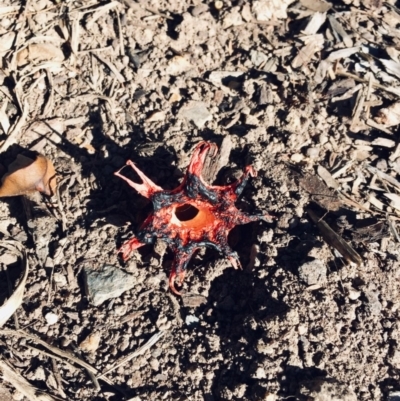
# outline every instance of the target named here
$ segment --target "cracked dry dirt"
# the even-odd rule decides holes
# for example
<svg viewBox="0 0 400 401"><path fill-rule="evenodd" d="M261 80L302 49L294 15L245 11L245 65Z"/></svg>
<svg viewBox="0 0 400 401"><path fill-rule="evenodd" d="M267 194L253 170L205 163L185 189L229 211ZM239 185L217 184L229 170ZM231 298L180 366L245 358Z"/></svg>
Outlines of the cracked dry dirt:
<svg viewBox="0 0 400 401"><path fill-rule="evenodd" d="M79 365L51 357L48 350L28 337L11 335L17 321L10 319L0 332L1 359L18 372L44 395L73 401L166 400L386 400L395 401L400 394L399 253L398 237L400 153L396 103L399 96L400 14L395 1L242 1L97 1L3 0L0 10L0 162L5 170L18 153L31 149L53 160L58 176L58 201L43 212L44 200L23 200L22 196L0 199L0 236L22 242L27 250L30 267L23 304L16 313L18 324L26 332L91 364L101 375L147 342L154 334L163 333L155 344L97 380ZM173 255L160 244L139 251L125 264L115 250L134 233L151 211L150 203L113 174L130 159L161 188L174 189L182 178L196 143L205 140L221 145L225 137L230 143L215 180L217 184L232 183L250 163L259 173L250 180L236 206L249 214L263 212L276 216L276 221L252 223L231 231L230 242L245 269L235 271L219 253L210 249L200 251L191 259L180 298L169 292L168 281ZM95 307L85 291L84 269L101 269L106 263L135 276L134 287L120 295ZM307 213L310 207L357 251L363 262L358 266L347 262L324 238ZM28 399L0 374L0 398L5 401ZM0 259L0 297L7 298L6 259ZM356 224L369 219L375 223L363 230Z"/></svg>

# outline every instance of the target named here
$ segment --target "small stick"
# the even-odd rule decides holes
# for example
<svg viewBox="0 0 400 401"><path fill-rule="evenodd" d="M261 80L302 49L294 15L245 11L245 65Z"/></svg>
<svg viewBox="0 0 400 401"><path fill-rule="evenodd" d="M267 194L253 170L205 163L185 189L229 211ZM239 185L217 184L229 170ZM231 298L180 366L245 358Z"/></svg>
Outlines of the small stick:
<svg viewBox="0 0 400 401"><path fill-rule="evenodd" d="M376 88L386 91L395 95L399 97L400 93L375 82L369 82L371 81L357 76L357 75L349 73L342 71L335 71L336 75L354 79L355 81L369 84Z"/></svg>
<svg viewBox="0 0 400 401"><path fill-rule="evenodd" d="M56 347L51 345L37 337L26 332L22 330L18 330L0 329L0 335L14 336L23 337L27 338L43 346L55 354L71 361L91 372L97 375L100 373L95 368L89 364L73 355L69 352L63 351ZM113 385L112 381L105 377L102 373L101 377L103 381L110 385Z"/></svg>
<svg viewBox="0 0 400 401"><path fill-rule="evenodd" d="M155 344L158 340L162 338L165 333L164 331L159 331L159 332L155 334L142 346L135 351L128 355L124 357L120 358L120 360L116 362L113 366L106 371L101 374L102 375L97 376L98 379L102 378L103 379L105 375L109 374L111 372L122 365L126 364L128 362L132 359L140 355L141 355Z"/></svg>
<svg viewBox="0 0 400 401"><path fill-rule="evenodd" d="M361 265L363 261L360 255L342 238L334 231L331 228L326 222L322 220L310 209L308 209L307 212L311 219L316 225L320 231L322 236L327 243L334 248L349 262L355 263L357 266Z"/></svg>
<svg viewBox="0 0 400 401"><path fill-rule="evenodd" d="M65 394L64 390L60 373L56 362L56 358L52 357L50 358L53 370L54 375L58 386L58 390L62 397L63 398L67 398L66 394Z"/></svg>

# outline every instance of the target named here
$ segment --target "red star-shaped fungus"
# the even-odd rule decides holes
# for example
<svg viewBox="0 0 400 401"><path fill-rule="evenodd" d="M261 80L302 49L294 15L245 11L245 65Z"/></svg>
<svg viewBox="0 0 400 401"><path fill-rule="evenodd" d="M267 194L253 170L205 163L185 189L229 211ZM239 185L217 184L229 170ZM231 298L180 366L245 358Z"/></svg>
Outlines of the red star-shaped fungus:
<svg viewBox="0 0 400 401"><path fill-rule="evenodd" d="M267 220L272 216L266 215L249 215L238 210L235 205L236 200L243 190L250 176L256 176L255 170L250 166L246 167L241 178L233 184L225 186L216 186L208 185L203 179L201 175L207 153L211 150L214 157L217 152L217 145L207 142L201 142L196 147L192 156L185 176L181 184L175 190L164 190L155 184L138 169L132 161L128 160L126 164L132 167L142 180L141 184L132 181L120 173L122 169L115 173L143 196L150 199L153 204L154 211L143 223L137 236L125 242L119 250L124 260L128 259L132 251L144 245L154 243L157 237L166 242L174 252L175 258L169 280L170 289L176 294L181 295L175 288L175 276L179 275L179 285L183 283L186 268L190 259L196 250L203 246L209 246L224 254L230 261L234 268L240 268L240 263L237 253L232 250L228 244L228 234L234 226L261 220ZM191 209L191 215L183 217L185 209Z"/></svg>

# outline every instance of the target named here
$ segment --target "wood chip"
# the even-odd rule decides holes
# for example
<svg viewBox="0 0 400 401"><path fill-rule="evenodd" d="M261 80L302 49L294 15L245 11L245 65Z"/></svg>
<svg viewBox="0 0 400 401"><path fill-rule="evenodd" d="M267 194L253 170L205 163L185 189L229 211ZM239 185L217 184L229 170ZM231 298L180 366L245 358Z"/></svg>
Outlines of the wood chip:
<svg viewBox="0 0 400 401"><path fill-rule="evenodd" d="M370 194L368 197L368 202L369 202L377 208L382 211L383 211L385 207L384 203L383 203L374 196L376 195Z"/></svg>
<svg viewBox="0 0 400 401"><path fill-rule="evenodd" d="M320 13L322 12L317 12L312 15L312 16L307 26L303 32L306 35L313 35L317 33L320 28L324 23L326 19L326 12Z"/></svg>
<svg viewBox="0 0 400 401"><path fill-rule="evenodd" d="M392 75L397 76L395 77L400 78L400 63L393 60L379 59L378 59L384 66L387 72Z"/></svg>
<svg viewBox="0 0 400 401"><path fill-rule="evenodd" d="M307 42L305 46L300 49L298 55L294 59L292 63L292 68L298 68L302 66L307 65L311 60L315 53L319 51L323 48L323 44L324 40L322 35L318 34L319 35L312 35L307 37L301 38L306 42Z"/></svg>
<svg viewBox="0 0 400 401"><path fill-rule="evenodd" d="M385 193L384 196L391 200L391 206L400 211L400 197L398 194L392 193Z"/></svg>
<svg viewBox="0 0 400 401"><path fill-rule="evenodd" d="M318 166L317 173L318 171L318 174L324 181L327 185L329 187L334 189L338 189L340 185L339 184L332 176L330 172L325 168L322 166Z"/></svg>
<svg viewBox="0 0 400 401"><path fill-rule="evenodd" d="M367 119L365 123L371 127L386 133L390 135L393 135L392 131L391 131L388 129L383 125L378 123L371 119Z"/></svg>
<svg viewBox="0 0 400 401"><path fill-rule="evenodd" d="M351 39L347 34L341 24L337 21L333 15L328 15L328 19L332 28L336 33L338 35L342 38L342 40L346 47L352 47L353 43Z"/></svg>
<svg viewBox="0 0 400 401"><path fill-rule="evenodd" d="M359 52L360 51L360 47L356 46L358 47L351 47L331 52L327 59L327 61L331 61L329 62L336 61L342 59L344 59L350 56Z"/></svg>
<svg viewBox="0 0 400 401"><path fill-rule="evenodd" d="M396 144L397 143L393 140L381 137L375 139L370 143L375 146L379 146L383 147L390 148L394 147Z"/></svg>

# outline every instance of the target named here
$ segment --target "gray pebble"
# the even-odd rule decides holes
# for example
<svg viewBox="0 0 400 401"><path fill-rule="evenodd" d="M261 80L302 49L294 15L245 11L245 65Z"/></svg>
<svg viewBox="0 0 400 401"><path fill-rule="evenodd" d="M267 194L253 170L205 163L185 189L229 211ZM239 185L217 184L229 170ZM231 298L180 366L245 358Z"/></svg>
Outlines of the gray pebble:
<svg viewBox="0 0 400 401"><path fill-rule="evenodd" d="M134 287L137 279L132 275L126 273L120 269L110 265L103 265L100 269L96 270L92 268L84 268L84 276L86 292L95 306L101 305L105 301L109 299L118 297L126 291Z"/></svg>
<svg viewBox="0 0 400 401"><path fill-rule="evenodd" d="M326 281L327 271L326 265L321 261L317 259L310 261L303 264L299 267L299 274L300 280L304 282L307 285L311 285L324 283Z"/></svg>

